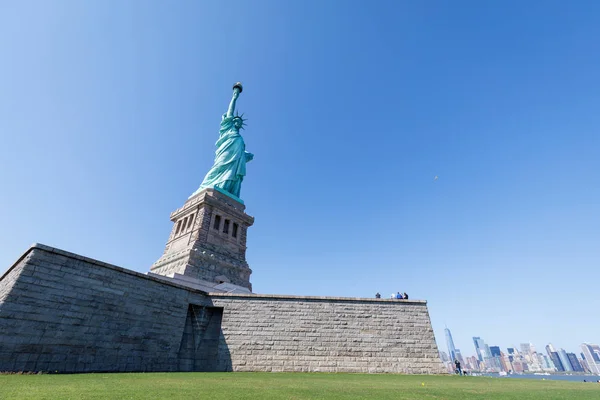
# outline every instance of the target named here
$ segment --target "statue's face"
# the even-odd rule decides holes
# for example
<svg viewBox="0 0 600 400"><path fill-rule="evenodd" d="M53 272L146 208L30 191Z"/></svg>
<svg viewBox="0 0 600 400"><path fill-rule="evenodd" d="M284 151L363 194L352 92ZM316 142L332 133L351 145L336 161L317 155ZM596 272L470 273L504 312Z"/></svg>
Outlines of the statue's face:
<svg viewBox="0 0 600 400"><path fill-rule="evenodd" d="M243 122L241 118L235 118L233 122L235 127L238 129L241 129L243 124Z"/></svg>

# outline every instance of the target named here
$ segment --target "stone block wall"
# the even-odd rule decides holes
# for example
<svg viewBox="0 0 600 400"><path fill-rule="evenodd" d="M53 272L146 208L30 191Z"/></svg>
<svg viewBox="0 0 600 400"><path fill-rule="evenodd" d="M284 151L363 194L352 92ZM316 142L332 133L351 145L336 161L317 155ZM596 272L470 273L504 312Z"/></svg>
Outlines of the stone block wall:
<svg viewBox="0 0 600 400"><path fill-rule="evenodd" d="M297 371L397 373L443 373L425 301L400 300L224 294L210 294L64 251L35 244L0 278L0 371L118 372L151 371Z"/></svg>
<svg viewBox="0 0 600 400"><path fill-rule="evenodd" d="M395 373L418 374L445 373L437 348L425 301L403 300L308 297L291 296L211 294L212 304L224 309L222 322L223 336L221 347L228 350L233 371L265 371Z"/></svg>
<svg viewBox="0 0 600 400"><path fill-rule="evenodd" d="M206 296L135 272L42 245L34 245L0 280L0 371L50 371L73 372L112 371L178 371L179 354L189 303L201 304L206 302Z"/></svg>

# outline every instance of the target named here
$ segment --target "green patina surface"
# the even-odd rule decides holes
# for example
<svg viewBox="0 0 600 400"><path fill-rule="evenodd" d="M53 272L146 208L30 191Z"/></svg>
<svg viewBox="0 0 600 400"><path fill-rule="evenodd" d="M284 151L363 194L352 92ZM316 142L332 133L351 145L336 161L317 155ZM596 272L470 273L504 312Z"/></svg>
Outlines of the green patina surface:
<svg viewBox="0 0 600 400"><path fill-rule="evenodd" d="M128 374L35 375L0 375L0 399L20 400L25 399L191 399L259 399L264 400L287 399L364 399L384 400L421 399L487 399L518 400L540 399L549 400L575 400L600 399L600 384L592 383L540 380L447 376L339 374L282 373L132 373Z"/></svg>
<svg viewBox="0 0 600 400"><path fill-rule="evenodd" d="M233 96L227 112L222 117L219 133L219 137L216 143L216 148L214 164L206 175L198 190L189 197L191 197L206 188L211 188L220 189L239 201L242 182L246 174L246 163L252 160L254 156L253 154L245 151L245 143L239 129L243 128L244 122L243 118L234 114L237 99L242 90L242 85L238 81L233 88Z"/></svg>

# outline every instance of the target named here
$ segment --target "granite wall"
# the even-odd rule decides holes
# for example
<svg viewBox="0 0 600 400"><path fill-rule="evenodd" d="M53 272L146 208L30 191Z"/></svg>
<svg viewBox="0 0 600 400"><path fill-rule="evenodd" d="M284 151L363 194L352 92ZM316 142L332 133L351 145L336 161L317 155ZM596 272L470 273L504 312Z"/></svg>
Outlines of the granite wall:
<svg viewBox="0 0 600 400"><path fill-rule="evenodd" d="M190 303L201 305L206 302L206 296L139 273L41 245L35 245L0 279L0 371L50 371L73 372L110 371L168 371L191 370L189 362L182 362L180 351L184 329L187 323Z"/></svg>
<svg viewBox="0 0 600 400"><path fill-rule="evenodd" d="M425 374L445 372L440 360L425 301L413 300L369 299L295 296L211 294L212 304L224 309L222 324L223 338L221 349L227 349L231 356L233 371L353 372Z"/></svg>
<svg viewBox="0 0 600 400"><path fill-rule="evenodd" d="M33 245L0 279L0 371L57 371L61 372L142 371L311 371L354 372L443 373L425 301L410 300L300 297L295 296L210 294L43 245Z"/></svg>

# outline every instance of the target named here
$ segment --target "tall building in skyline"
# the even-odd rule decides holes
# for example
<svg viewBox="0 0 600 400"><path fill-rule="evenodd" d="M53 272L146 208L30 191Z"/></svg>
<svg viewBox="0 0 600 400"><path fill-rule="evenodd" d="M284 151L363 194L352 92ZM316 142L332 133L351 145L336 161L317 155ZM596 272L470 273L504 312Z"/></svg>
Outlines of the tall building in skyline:
<svg viewBox="0 0 600 400"><path fill-rule="evenodd" d="M553 363L550 358L546 355L541 353L536 353L538 358L538 361L544 371L554 371L555 369Z"/></svg>
<svg viewBox="0 0 600 400"><path fill-rule="evenodd" d="M439 350L439 354L441 359L444 363L449 361L448 356L445 351Z"/></svg>
<svg viewBox="0 0 600 400"><path fill-rule="evenodd" d="M474 370L479 371L480 369L480 363L476 356L470 356L472 357L467 357L466 361L467 365L470 370Z"/></svg>
<svg viewBox="0 0 600 400"><path fill-rule="evenodd" d="M486 358L490 358L492 357L489 345L485 343L482 349L482 354L484 358L484 361Z"/></svg>
<svg viewBox="0 0 600 400"><path fill-rule="evenodd" d="M512 362L512 364L514 372L521 373L527 370L527 365L524 361L516 360Z"/></svg>
<svg viewBox="0 0 600 400"><path fill-rule="evenodd" d="M520 345L521 351L524 355L528 355L532 354L535 350L532 344L530 343L521 343Z"/></svg>
<svg viewBox="0 0 600 400"><path fill-rule="evenodd" d="M491 356L494 357L500 357L501 355L500 347L498 346L490 346L489 349L490 347Z"/></svg>
<svg viewBox="0 0 600 400"><path fill-rule="evenodd" d="M452 361L456 360L456 351L455 347L450 330L446 327L445 330L445 335L448 352L448 354L451 360Z"/></svg>
<svg viewBox="0 0 600 400"><path fill-rule="evenodd" d="M573 367L572 367L566 352L565 350L561 348L561 349L557 352L563 367L566 372L570 372L573 371Z"/></svg>
<svg viewBox="0 0 600 400"><path fill-rule="evenodd" d="M583 372L583 369L577 357L574 353L567 353L567 356L573 369L573 371L578 372Z"/></svg>
<svg viewBox="0 0 600 400"><path fill-rule="evenodd" d="M549 343L549 344L545 346L545 351L546 349L547 354L551 361L556 371L561 372L565 371L565 368L563 366L559 356L556 350L552 344L553 343Z"/></svg>
<svg viewBox="0 0 600 400"><path fill-rule="evenodd" d="M461 353L460 349L455 349L456 360L457 359L463 366L464 364L464 360Z"/></svg>
<svg viewBox="0 0 600 400"><path fill-rule="evenodd" d="M584 357L580 361L581 365L584 370L584 372L588 373L592 373Z"/></svg>
<svg viewBox="0 0 600 400"><path fill-rule="evenodd" d="M511 361L509 356L503 353L501 353L500 360L501 366L503 371L506 372L511 372L513 369Z"/></svg>
<svg viewBox="0 0 600 400"><path fill-rule="evenodd" d="M555 352L550 352L549 356L554 366L558 372L562 372L565 371L565 370L557 352L553 351Z"/></svg>
<svg viewBox="0 0 600 400"><path fill-rule="evenodd" d="M481 339L480 337L473 337L473 340L477 356L477 357L480 362L484 360L483 359L481 351L481 346L482 348L485 343Z"/></svg>
<svg viewBox="0 0 600 400"><path fill-rule="evenodd" d="M596 374L600 374L600 346L595 344L583 343L581 347L583 355L588 367L591 372Z"/></svg>

